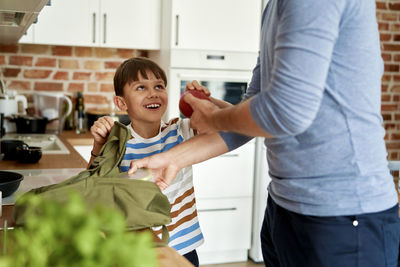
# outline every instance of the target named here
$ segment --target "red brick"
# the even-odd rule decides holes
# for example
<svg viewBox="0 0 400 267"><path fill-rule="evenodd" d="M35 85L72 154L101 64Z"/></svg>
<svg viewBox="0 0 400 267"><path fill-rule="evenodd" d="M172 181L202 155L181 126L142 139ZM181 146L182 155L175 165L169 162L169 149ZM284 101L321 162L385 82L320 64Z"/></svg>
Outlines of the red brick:
<svg viewBox="0 0 400 267"><path fill-rule="evenodd" d="M381 101L384 102L390 102L391 98L391 95L387 94L382 94L381 97Z"/></svg>
<svg viewBox="0 0 400 267"><path fill-rule="evenodd" d="M383 44L383 50L386 51L400 51L400 43L399 45L395 44Z"/></svg>
<svg viewBox="0 0 400 267"><path fill-rule="evenodd" d="M95 56L98 57L103 58L107 58L114 57L116 53L115 54L115 49L107 48L94 48Z"/></svg>
<svg viewBox="0 0 400 267"><path fill-rule="evenodd" d="M400 11L400 3L389 3L389 9L392 10Z"/></svg>
<svg viewBox="0 0 400 267"><path fill-rule="evenodd" d="M72 56L72 47L68 46L53 46L52 49L52 54L58 56Z"/></svg>
<svg viewBox="0 0 400 267"><path fill-rule="evenodd" d="M387 9L387 7L386 2L376 2L376 8L379 9Z"/></svg>
<svg viewBox="0 0 400 267"><path fill-rule="evenodd" d="M378 28L380 31L383 30L389 30L389 24L387 23L378 22Z"/></svg>
<svg viewBox="0 0 400 267"><path fill-rule="evenodd" d="M62 59L60 59L59 62L59 68L72 69L79 69L79 64L78 60Z"/></svg>
<svg viewBox="0 0 400 267"><path fill-rule="evenodd" d="M381 92L387 92L388 88L388 85L386 85L382 84L381 87Z"/></svg>
<svg viewBox="0 0 400 267"><path fill-rule="evenodd" d="M392 75L386 74L385 73L382 77L382 82L390 82L391 80Z"/></svg>
<svg viewBox="0 0 400 267"><path fill-rule="evenodd" d="M400 61L400 54L394 55L394 59L393 57L394 61Z"/></svg>
<svg viewBox="0 0 400 267"><path fill-rule="evenodd" d="M85 69L94 70L100 70L101 68L101 62L99 61L93 60L89 60L84 62L84 67Z"/></svg>
<svg viewBox="0 0 400 267"><path fill-rule="evenodd" d="M4 68L3 73L4 77L17 77L21 70L20 68Z"/></svg>
<svg viewBox="0 0 400 267"><path fill-rule="evenodd" d="M382 19L385 21L397 21L398 17L396 13L383 13L382 15Z"/></svg>
<svg viewBox="0 0 400 267"><path fill-rule="evenodd" d="M400 70L400 65L396 64L385 64L384 66L385 72L399 72Z"/></svg>
<svg viewBox="0 0 400 267"><path fill-rule="evenodd" d="M396 86L393 86L390 90L390 91L395 92L400 92L400 85Z"/></svg>
<svg viewBox="0 0 400 267"><path fill-rule="evenodd" d="M74 72L73 75L73 80L89 80L91 76L91 72Z"/></svg>
<svg viewBox="0 0 400 267"><path fill-rule="evenodd" d="M398 95L394 95L393 98L393 102L398 102L400 100L400 96Z"/></svg>
<svg viewBox="0 0 400 267"><path fill-rule="evenodd" d="M63 89L63 83L49 82L35 82L34 89L34 90L41 91L62 91Z"/></svg>
<svg viewBox="0 0 400 267"><path fill-rule="evenodd" d="M400 149L400 143L399 143L390 142L386 144L387 149Z"/></svg>
<svg viewBox="0 0 400 267"><path fill-rule="evenodd" d="M397 34L393 35L393 41L397 42L400 41L400 34Z"/></svg>
<svg viewBox="0 0 400 267"><path fill-rule="evenodd" d="M11 82L8 86L7 85L8 89L19 90L30 90L31 88L31 83L28 81L11 81Z"/></svg>
<svg viewBox="0 0 400 267"><path fill-rule="evenodd" d="M67 90L71 92L76 92L80 91L80 92L84 91L84 84L82 83L70 83Z"/></svg>
<svg viewBox="0 0 400 267"><path fill-rule="evenodd" d="M397 33L400 31L400 24L396 23L392 23L390 26L390 31Z"/></svg>
<svg viewBox="0 0 400 267"><path fill-rule="evenodd" d="M109 104L109 100L105 95L93 94L84 94L84 103L87 104L99 104L97 105L104 104Z"/></svg>
<svg viewBox="0 0 400 267"><path fill-rule="evenodd" d="M394 140L400 140L400 133L395 133L391 134L391 139Z"/></svg>
<svg viewBox="0 0 400 267"><path fill-rule="evenodd" d="M396 114L393 116L395 116L394 120L397 120L395 121L400 120L400 114Z"/></svg>
<svg viewBox="0 0 400 267"><path fill-rule="evenodd" d="M390 114L382 114L382 117L384 121L391 121L392 119L392 115Z"/></svg>
<svg viewBox="0 0 400 267"><path fill-rule="evenodd" d="M396 152L392 152L391 151L389 160L397 160L398 159L398 155L400 155Z"/></svg>
<svg viewBox="0 0 400 267"><path fill-rule="evenodd" d="M398 105L396 104L382 104L381 109L383 111L397 111L398 109Z"/></svg>
<svg viewBox="0 0 400 267"><path fill-rule="evenodd" d="M95 73L96 79L96 80L101 81L113 81L114 76L114 72L97 72Z"/></svg>
<svg viewBox="0 0 400 267"><path fill-rule="evenodd" d="M31 69L30 69L24 71L24 78L42 79L48 78L52 71L50 70Z"/></svg>
<svg viewBox="0 0 400 267"><path fill-rule="evenodd" d="M106 61L104 64L105 69L116 69L121 65L122 61Z"/></svg>
<svg viewBox="0 0 400 267"><path fill-rule="evenodd" d="M5 53L17 53L18 51L18 46L16 45L0 45L0 52Z"/></svg>
<svg viewBox="0 0 400 267"><path fill-rule="evenodd" d="M56 67L56 58L39 57L36 62L35 66L46 67Z"/></svg>
<svg viewBox="0 0 400 267"><path fill-rule="evenodd" d="M0 55L0 65L6 64L5 56L4 55Z"/></svg>
<svg viewBox="0 0 400 267"><path fill-rule="evenodd" d="M28 44L22 44L21 46L21 50L23 53L34 54L47 54L49 50L49 46L48 45L44 45Z"/></svg>
<svg viewBox="0 0 400 267"><path fill-rule="evenodd" d="M97 92L98 90L98 83L94 82L90 82L89 84L88 82L87 88L89 92Z"/></svg>
<svg viewBox="0 0 400 267"><path fill-rule="evenodd" d="M80 57L92 57L93 53L93 51L92 47L76 47L75 46L74 51L75 56Z"/></svg>
<svg viewBox="0 0 400 267"><path fill-rule="evenodd" d="M120 58L127 59L133 57L135 54L135 50L131 49L117 49L117 53Z"/></svg>
<svg viewBox="0 0 400 267"><path fill-rule="evenodd" d="M58 71L53 75L53 79L56 80L68 80L69 78L69 73L64 71Z"/></svg>
<svg viewBox="0 0 400 267"><path fill-rule="evenodd" d="M380 41L390 41L392 36L391 34L387 34L386 32L386 34L382 33L380 35Z"/></svg>
<svg viewBox="0 0 400 267"><path fill-rule="evenodd" d="M114 88L113 84L100 84L100 92L114 92Z"/></svg>
<svg viewBox="0 0 400 267"><path fill-rule="evenodd" d="M19 65L28 66L32 66L33 57L31 56L10 56L9 60L9 64L12 65Z"/></svg>
<svg viewBox="0 0 400 267"><path fill-rule="evenodd" d="M392 123L384 123L384 126L385 130L395 129L396 128L396 124Z"/></svg>
<svg viewBox="0 0 400 267"><path fill-rule="evenodd" d="M394 81L396 82L400 82L400 75L394 75L393 78Z"/></svg>
<svg viewBox="0 0 400 267"><path fill-rule="evenodd" d="M135 58L136 57L146 57L147 59L148 55L148 51L146 50L136 50Z"/></svg>

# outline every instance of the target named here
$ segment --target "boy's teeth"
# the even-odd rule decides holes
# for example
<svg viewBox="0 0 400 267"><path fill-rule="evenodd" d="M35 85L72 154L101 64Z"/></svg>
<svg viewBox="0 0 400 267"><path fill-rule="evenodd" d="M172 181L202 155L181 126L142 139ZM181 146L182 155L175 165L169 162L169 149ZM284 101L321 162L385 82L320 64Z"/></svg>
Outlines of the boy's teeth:
<svg viewBox="0 0 400 267"><path fill-rule="evenodd" d="M151 105L147 105L146 108L156 108L160 107L160 104L149 104Z"/></svg>

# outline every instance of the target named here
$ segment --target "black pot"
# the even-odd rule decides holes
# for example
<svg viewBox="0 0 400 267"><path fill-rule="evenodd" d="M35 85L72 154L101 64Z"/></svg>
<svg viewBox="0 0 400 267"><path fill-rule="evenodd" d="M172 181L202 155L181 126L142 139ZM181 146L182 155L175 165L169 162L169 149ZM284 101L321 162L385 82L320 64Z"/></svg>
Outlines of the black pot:
<svg viewBox="0 0 400 267"><path fill-rule="evenodd" d="M17 160L17 149L18 147L27 146L23 141L19 140L2 140L0 141L1 147L1 153L4 154L4 160Z"/></svg>
<svg viewBox="0 0 400 267"><path fill-rule="evenodd" d="M16 150L17 158L18 162L23 163L35 163L39 161L41 159L42 155L42 149L41 147L37 147L29 146L25 144L25 145L16 148L17 152Z"/></svg>
<svg viewBox="0 0 400 267"><path fill-rule="evenodd" d="M11 121L16 123L17 133L45 133L48 120L46 117L30 116L25 115L27 116L22 116L12 117Z"/></svg>
<svg viewBox="0 0 400 267"><path fill-rule="evenodd" d="M18 188L20 184L24 177L21 174L13 172L4 171L0 171L0 190L2 193L2 198L9 196L15 192Z"/></svg>

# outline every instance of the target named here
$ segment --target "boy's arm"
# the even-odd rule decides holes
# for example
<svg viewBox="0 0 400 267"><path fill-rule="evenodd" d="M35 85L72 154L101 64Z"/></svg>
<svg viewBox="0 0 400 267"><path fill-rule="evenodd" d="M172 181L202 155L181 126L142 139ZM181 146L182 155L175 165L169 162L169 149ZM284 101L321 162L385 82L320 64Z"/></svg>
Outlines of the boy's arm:
<svg viewBox="0 0 400 267"><path fill-rule="evenodd" d="M211 134L200 134L180 144L165 152L161 153L145 158L131 162L131 167L127 174L131 174L140 168L146 168L150 169L155 182L161 189L164 189L170 185L175 178L178 172L184 167L195 164L228 152L228 148L221 136L217 133L213 133Z"/></svg>
<svg viewBox="0 0 400 267"><path fill-rule="evenodd" d="M96 121L94 123L90 129L90 131L94 139L94 143L93 146L91 153L91 157L88 164L87 169L89 169L94 159L99 153L103 145L106 141L111 130L114 124L114 122L112 118L108 116L105 116L100 118Z"/></svg>

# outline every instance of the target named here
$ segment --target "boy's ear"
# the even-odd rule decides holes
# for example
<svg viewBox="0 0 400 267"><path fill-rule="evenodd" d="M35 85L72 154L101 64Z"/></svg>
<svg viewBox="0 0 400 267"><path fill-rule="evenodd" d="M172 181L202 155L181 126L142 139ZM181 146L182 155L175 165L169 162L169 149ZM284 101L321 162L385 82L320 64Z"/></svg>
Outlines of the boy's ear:
<svg viewBox="0 0 400 267"><path fill-rule="evenodd" d="M124 99L123 98L119 96L115 96L114 99L114 104L122 111L123 111L127 110L127 106Z"/></svg>

